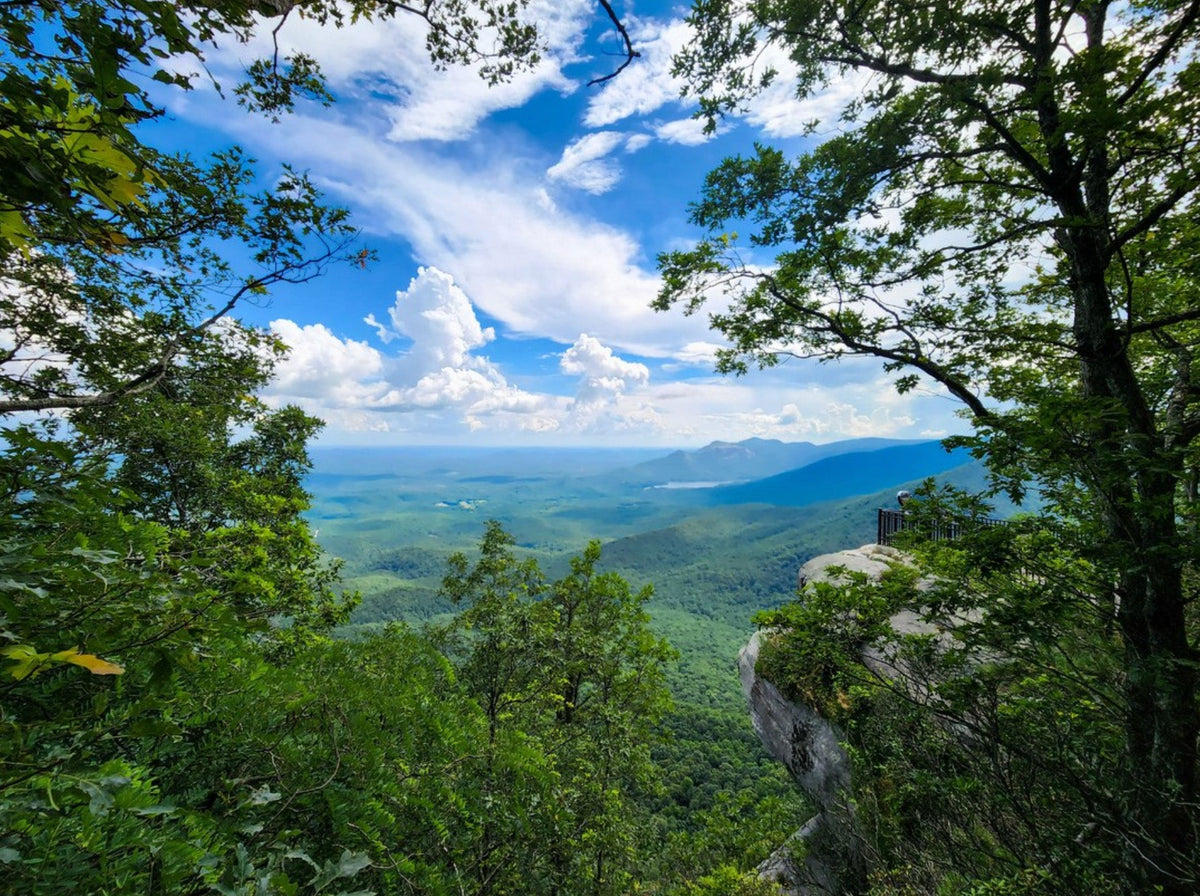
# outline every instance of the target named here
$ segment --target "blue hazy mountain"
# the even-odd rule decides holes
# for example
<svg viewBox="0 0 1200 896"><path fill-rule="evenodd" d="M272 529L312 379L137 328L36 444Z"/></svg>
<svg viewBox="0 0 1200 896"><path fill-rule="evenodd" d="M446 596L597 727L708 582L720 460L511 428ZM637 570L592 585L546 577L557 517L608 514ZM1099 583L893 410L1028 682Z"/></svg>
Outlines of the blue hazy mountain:
<svg viewBox="0 0 1200 896"><path fill-rule="evenodd" d="M802 467L824 458L849 452L860 452L913 443L899 440L872 438L846 440L819 445L808 442L789 442L752 438L737 442L715 441L700 449L676 451L614 473L612 477L628 485L653 486L669 483L720 482L743 482L760 479Z"/></svg>
<svg viewBox="0 0 1200 896"><path fill-rule="evenodd" d="M703 490L703 501L709 505L768 504L783 506L801 506L878 492L898 484L926 478L972 463L973 459L965 449L946 450L939 441L897 444L874 450L852 451L822 458L797 469L749 482Z"/></svg>
<svg viewBox="0 0 1200 896"><path fill-rule="evenodd" d="M762 503L697 507L685 518L666 526L618 538L604 545L604 564L634 581L652 581L655 586L655 607L667 606L732 625L745 625L755 610L776 606L794 592L797 570L813 556L873 542L876 534L877 507L895 507L895 491L901 487L914 488L924 477L906 479L907 472L897 471L898 475L879 490L803 506L767 506ZM984 465L974 461L933 476L937 482L976 493L987 485ZM1005 518L1018 510L1005 500L999 502L994 515Z"/></svg>

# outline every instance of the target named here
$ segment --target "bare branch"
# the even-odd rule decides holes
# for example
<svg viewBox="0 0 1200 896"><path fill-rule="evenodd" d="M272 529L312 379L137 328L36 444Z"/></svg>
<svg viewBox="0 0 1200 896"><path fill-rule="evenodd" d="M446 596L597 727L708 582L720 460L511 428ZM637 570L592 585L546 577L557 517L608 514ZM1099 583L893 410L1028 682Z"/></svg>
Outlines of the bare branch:
<svg viewBox="0 0 1200 896"><path fill-rule="evenodd" d="M613 71L606 75L595 78L587 82L587 86L594 86L611 80L617 76L629 66L635 58L639 58L641 54L633 46L631 39L625 26L616 13L608 0L598 0L625 44L625 57L623 62Z"/></svg>

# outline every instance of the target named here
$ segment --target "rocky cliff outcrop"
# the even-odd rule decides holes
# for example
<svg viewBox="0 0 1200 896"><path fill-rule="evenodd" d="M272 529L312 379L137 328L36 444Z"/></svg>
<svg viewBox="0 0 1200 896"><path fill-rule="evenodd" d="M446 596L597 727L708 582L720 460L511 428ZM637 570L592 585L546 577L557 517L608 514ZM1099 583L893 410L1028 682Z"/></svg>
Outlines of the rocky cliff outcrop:
<svg viewBox="0 0 1200 896"><path fill-rule="evenodd" d="M818 810L813 818L759 868L760 876L776 881L794 896L827 896L860 889L865 881L865 864L856 830L853 809L847 799L850 786L851 763L842 745L841 732L810 706L789 702L773 684L757 675L756 666L764 633L757 633L739 654L739 674L757 734L772 757L783 763ZM878 577L894 563L903 561L903 555L894 549L874 544L851 550L819 556L806 563L799 572L799 584L838 578L827 570L834 567ZM891 621L898 630L920 630L926 626L912 614L900 614Z"/></svg>
<svg viewBox="0 0 1200 896"><path fill-rule="evenodd" d="M850 783L850 761L841 745L839 731L808 706L789 702L774 685L754 672L763 635L757 632L739 655L739 670L756 732L771 756L784 764L805 793L815 802L818 812L758 869L761 876L780 883L787 892L801 896L842 893L850 883L861 879L863 866L853 825L853 812L843 800Z"/></svg>

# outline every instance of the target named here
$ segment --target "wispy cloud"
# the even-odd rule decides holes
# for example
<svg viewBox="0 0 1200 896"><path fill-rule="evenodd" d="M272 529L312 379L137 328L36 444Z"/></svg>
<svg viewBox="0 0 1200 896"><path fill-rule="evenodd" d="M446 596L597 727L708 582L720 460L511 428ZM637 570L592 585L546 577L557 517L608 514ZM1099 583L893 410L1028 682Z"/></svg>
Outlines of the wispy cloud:
<svg viewBox="0 0 1200 896"><path fill-rule="evenodd" d="M533 0L526 11L526 19L537 23L546 48L539 63L529 70L518 72L510 80L491 86L470 67L453 66L440 70L431 65L425 48L426 26L418 16L402 13L387 19L362 20L333 29L301 15L290 15L277 34L281 56L300 50L317 58L331 87L344 103L369 102L389 123L386 138L398 142L427 140L452 141L469 138L481 122L496 111L519 107L546 88L569 93L579 84L564 73L564 68L578 59L576 50L596 13L591 0ZM248 44L217 48L209 54L209 66L229 80L251 59L274 52L270 31L264 27ZM495 35L485 31L479 37L479 45L486 50L496 41Z"/></svg>
<svg viewBox="0 0 1200 896"><path fill-rule="evenodd" d="M672 57L684 47L692 31L682 19L663 23L650 20L633 23L631 34L641 55L636 66L632 66L619 77L608 82L589 102L583 124L590 128L605 127L633 116L645 116L653 113L665 105L679 101L682 82L671 75Z"/></svg>
<svg viewBox="0 0 1200 896"><path fill-rule="evenodd" d="M586 135L572 142L565 148L559 161L546 171L548 179L597 195L607 192L619 182L621 175L620 167L608 156L628 138L620 131L598 131Z"/></svg>
<svg viewBox="0 0 1200 896"><path fill-rule="evenodd" d="M693 111L698 107L694 100L680 97L686 82L671 73L674 58L694 38L694 32L682 18L665 21L645 20L637 23L633 31L641 56L638 66L608 84L589 103L583 123L590 128L605 127L633 117L647 117L672 104L682 111ZM856 75L836 79L811 97L801 100L796 97L794 88L797 65L777 45L762 48L753 65L760 74L771 68L778 73L772 84L748 100L744 109L731 114L730 119L740 119L772 138L790 138L804 135L812 122L835 123L850 101L860 93L866 82L865 77ZM683 145L696 145L709 139L702 131L702 123L689 118L677 118L655 126L656 136L666 141Z"/></svg>
<svg viewBox="0 0 1200 896"><path fill-rule="evenodd" d="M772 68L778 73L773 83L750 100L743 114L744 120L767 136L780 139L804 136L814 127L828 131L839 130L841 116L852 101L862 93L869 81L869 74L855 73L837 77L819 91L803 99L798 99L795 94L797 66L780 47L772 46L763 51L757 62L762 69Z"/></svg>
<svg viewBox="0 0 1200 896"><path fill-rule="evenodd" d="M666 142L689 146L702 144L710 140L714 135L705 132L705 124L702 120L694 118L684 118L660 124L655 127L655 133L658 138Z"/></svg>
<svg viewBox="0 0 1200 896"><path fill-rule="evenodd" d="M652 312L650 305L658 290L658 275L643 266L644 252L631 233L556 207L545 194L541 182L500 153L479 163L441 157L414 147L393 145L375 138L358 123L297 115L266 131L246 129L262 150L268 149L316 172L322 186L358 212L357 218L376 235L405 239L420 262L450 272L481 308L515 335L544 337L568 344L583 330L622 350L652 357L671 357L689 342L702 341L708 332L704 319Z"/></svg>

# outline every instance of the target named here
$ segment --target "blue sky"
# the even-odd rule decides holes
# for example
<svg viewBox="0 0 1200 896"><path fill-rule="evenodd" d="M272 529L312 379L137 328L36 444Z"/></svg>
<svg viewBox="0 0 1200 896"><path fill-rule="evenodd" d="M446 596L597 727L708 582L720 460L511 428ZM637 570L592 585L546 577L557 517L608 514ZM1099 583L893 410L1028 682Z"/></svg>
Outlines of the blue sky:
<svg viewBox="0 0 1200 896"><path fill-rule="evenodd" d="M611 69L616 42L595 39L605 16L590 0L545 0L531 5L550 48L539 67L491 89L470 70L434 71L424 56L420 23L412 17L333 30L292 15L278 32L282 49L300 48L319 59L338 101L332 108L304 107L275 125L245 112L207 88L163 98L170 116L162 137L174 144L208 148L238 142L259 159L267 176L285 162L308 171L333 200L348 206L380 260L365 271L347 266L241 313L249 322L273 328L293 349L266 396L274 403L295 402L328 421L323 444L636 445L686 446L753 436L820 442L867 435L931 439L963 428L948 397L930 390L898 397L877 363L861 361L827 365L796 361L738 379L712 374L712 352L721 343L703 317L651 311L657 289L656 254L697 238L686 213L706 174L725 155L748 151L756 139L801 152L804 122L816 119L829 131L856 84L842 81L801 104L789 93L786 77L708 139L669 74L670 56L688 39L683 7L657 2L617 5L642 57L616 79L590 88L586 81ZM258 44L218 48L207 60L210 71L228 88L240 67L268 48L266 33Z"/></svg>

